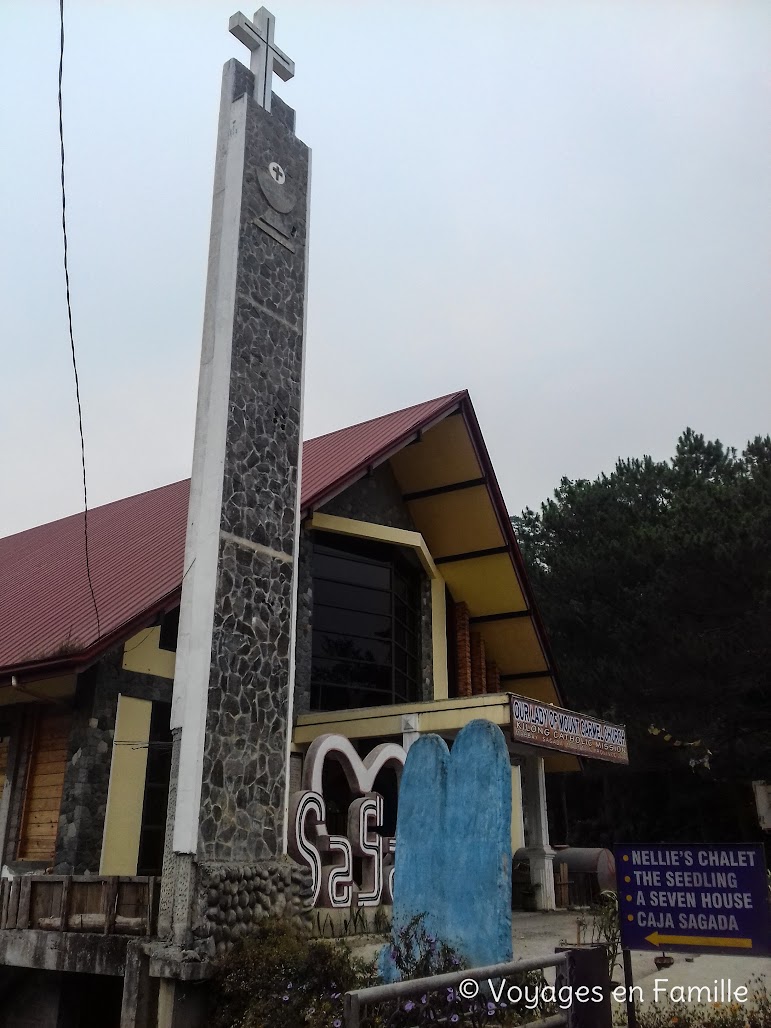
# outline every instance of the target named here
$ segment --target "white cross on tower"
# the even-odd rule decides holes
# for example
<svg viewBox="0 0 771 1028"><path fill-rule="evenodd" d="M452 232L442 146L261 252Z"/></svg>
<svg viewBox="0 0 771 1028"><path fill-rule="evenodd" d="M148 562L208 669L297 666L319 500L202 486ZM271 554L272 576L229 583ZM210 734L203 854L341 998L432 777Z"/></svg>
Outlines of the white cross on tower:
<svg viewBox="0 0 771 1028"><path fill-rule="evenodd" d="M274 70L283 81L287 81L294 76L295 65L274 43L275 18L266 8L262 7L255 14L252 23L240 12L231 17L229 23L229 31L251 51L250 68L255 77L255 101L266 110L271 111L272 75Z"/></svg>

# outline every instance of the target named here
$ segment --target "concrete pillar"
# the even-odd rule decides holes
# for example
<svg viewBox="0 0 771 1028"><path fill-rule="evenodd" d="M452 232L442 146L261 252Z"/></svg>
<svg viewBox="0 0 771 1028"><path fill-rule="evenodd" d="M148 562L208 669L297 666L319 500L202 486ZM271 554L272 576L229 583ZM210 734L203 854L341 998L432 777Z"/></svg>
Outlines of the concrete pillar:
<svg viewBox="0 0 771 1028"><path fill-rule="evenodd" d="M525 838L523 808L522 781L521 769L517 764L511 767L512 795L511 838L513 854L525 846Z"/></svg>
<svg viewBox="0 0 771 1028"><path fill-rule="evenodd" d="M145 950L145 944L137 940L131 940L127 945L121 1014L120 1028L155 1028L157 1021L157 1004L158 980L149 978L149 957Z"/></svg>
<svg viewBox="0 0 771 1028"><path fill-rule="evenodd" d="M419 715L415 714L402 715L402 746L406 752L419 737Z"/></svg>
<svg viewBox="0 0 771 1028"><path fill-rule="evenodd" d="M199 983L187 983L171 979L160 979L159 983L157 1028L203 1028L209 1021L208 997L206 988Z"/></svg>
<svg viewBox="0 0 771 1028"><path fill-rule="evenodd" d="M531 883L540 887L535 898L537 908L543 910L556 910L556 902L553 871L553 862L555 854L549 843L544 760L539 756L530 756L525 758L524 779L524 801L527 830L526 835L526 847L529 859Z"/></svg>

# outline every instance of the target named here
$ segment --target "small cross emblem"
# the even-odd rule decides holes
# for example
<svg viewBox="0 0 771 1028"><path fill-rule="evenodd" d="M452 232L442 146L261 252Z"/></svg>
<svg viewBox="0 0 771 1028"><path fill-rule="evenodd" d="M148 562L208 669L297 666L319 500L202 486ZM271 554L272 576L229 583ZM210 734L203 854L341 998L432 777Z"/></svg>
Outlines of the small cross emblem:
<svg viewBox="0 0 771 1028"><path fill-rule="evenodd" d="M276 183L280 185L284 183L286 178L285 172L281 165L276 162L270 162L268 169L269 173Z"/></svg>
<svg viewBox="0 0 771 1028"><path fill-rule="evenodd" d="M272 76L273 71L285 82L294 77L295 65L274 43L275 18L266 8L262 7L255 13L252 23L240 11L231 17L229 23L229 31L251 51L250 68L255 77L255 99L259 105L269 112L271 108Z"/></svg>

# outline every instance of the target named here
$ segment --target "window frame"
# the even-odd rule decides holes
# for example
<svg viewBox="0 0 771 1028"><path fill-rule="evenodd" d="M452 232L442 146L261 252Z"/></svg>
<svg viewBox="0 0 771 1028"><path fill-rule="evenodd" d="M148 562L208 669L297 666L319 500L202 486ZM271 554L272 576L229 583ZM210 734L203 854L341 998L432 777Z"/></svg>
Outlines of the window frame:
<svg viewBox="0 0 771 1028"><path fill-rule="evenodd" d="M313 604L311 623L310 710L321 711L412 703L420 700L422 689L423 612L422 567L412 552L394 544L317 531L314 535L311 575ZM388 688L343 681L320 681L317 677L320 661L336 662L349 669L359 666L388 671ZM317 649L318 640L336 637L380 644L387 646L387 660L335 655L323 656ZM365 590L388 597L387 612L362 611L361 607L327 599L319 601L319 583L340 587L341 593ZM378 630L366 633L360 623L354 631L346 630L342 620L339 626L319 628L319 610L387 619L388 635L378 635ZM353 580L342 571L334 568L334 560L351 566L357 564L387 570L388 587ZM331 690L347 694L345 706L324 699ZM324 558L330 558L331 566L319 568ZM368 693L372 694L369 703L362 703Z"/></svg>

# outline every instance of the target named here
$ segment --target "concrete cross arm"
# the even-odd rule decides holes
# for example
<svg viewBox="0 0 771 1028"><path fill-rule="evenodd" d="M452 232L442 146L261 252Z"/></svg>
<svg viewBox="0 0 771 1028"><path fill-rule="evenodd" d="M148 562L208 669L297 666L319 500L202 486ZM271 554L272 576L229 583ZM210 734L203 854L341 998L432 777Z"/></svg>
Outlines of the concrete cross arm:
<svg viewBox="0 0 771 1028"><path fill-rule="evenodd" d="M250 67L255 76L255 98L260 105L270 111L271 85L271 78L273 71L284 81L291 79L295 72L295 64L274 44L275 17L263 6L255 14L251 23L241 11L233 15L229 22L229 31L251 51Z"/></svg>
<svg viewBox="0 0 771 1028"><path fill-rule="evenodd" d="M271 47L273 62L273 69L282 81L287 81L294 77L295 71L295 63L275 47Z"/></svg>
<svg viewBox="0 0 771 1028"><path fill-rule="evenodd" d="M251 50L256 49L262 42L258 36L252 24L242 12L237 12L230 17L229 24L229 32Z"/></svg>

